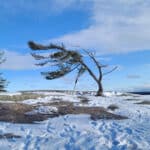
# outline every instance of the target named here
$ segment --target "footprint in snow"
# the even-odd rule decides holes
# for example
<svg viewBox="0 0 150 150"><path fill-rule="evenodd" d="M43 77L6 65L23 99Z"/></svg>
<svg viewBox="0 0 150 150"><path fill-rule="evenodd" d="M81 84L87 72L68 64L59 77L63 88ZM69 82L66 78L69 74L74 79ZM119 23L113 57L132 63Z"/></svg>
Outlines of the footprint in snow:
<svg viewBox="0 0 150 150"><path fill-rule="evenodd" d="M51 122L49 121L46 126L46 129L48 133L54 133L55 128L53 127L52 126Z"/></svg>
<svg viewBox="0 0 150 150"><path fill-rule="evenodd" d="M117 133L114 129L112 130L111 131L111 135L112 139L115 139L117 134Z"/></svg>
<svg viewBox="0 0 150 150"><path fill-rule="evenodd" d="M29 131L28 135L26 137L24 144L24 150L28 150L31 143L32 137L31 136L31 132Z"/></svg>
<svg viewBox="0 0 150 150"><path fill-rule="evenodd" d="M132 134L132 129L131 129L127 127L126 129L125 127L125 131L129 134Z"/></svg>
<svg viewBox="0 0 150 150"><path fill-rule="evenodd" d="M97 127L97 124L99 124L95 121L91 121L90 124L91 124L93 128Z"/></svg>
<svg viewBox="0 0 150 150"><path fill-rule="evenodd" d="M66 115L63 117L64 121L67 121L68 119L68 115Z"/></svg>
<svg viewBox="0 0 150 150"><path fill-rule="evenodd" d="M107 126L105 121L103 119L102 121L99 125L99 129L98 127L99 131L100 131L104 133L107 129Z"/></svg>
<svg viewBox="0 0 150 150"><path fill-rule="evenodd" d="M41 139L40 137L36 137L36 139L34 145L34 149L36 150L40 150L40 144L39 146Z"/></svg>

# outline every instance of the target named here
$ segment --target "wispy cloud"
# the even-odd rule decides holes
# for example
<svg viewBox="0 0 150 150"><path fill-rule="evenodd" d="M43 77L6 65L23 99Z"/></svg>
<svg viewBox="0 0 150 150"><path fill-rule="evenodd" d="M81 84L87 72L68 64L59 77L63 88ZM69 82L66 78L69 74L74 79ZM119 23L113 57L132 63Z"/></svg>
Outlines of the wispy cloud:
<svg viewBox="0 0 150 150"><path fill-rule="evenodd" d="M150 63L148 63L143 66L149 69L150 67Z"/></svg>
<svg viewBox="0 0 150 150"><path fill-rule="evenodd" d="M12 70L26 70L33 69L37 69L39 68L34 65L35 63L35 61L30 54L21 54L17 52L13 51L4 50L5 54L6 61L2 64L0 66L1 69Z"/></svg>
<svg viewBox="0 0 150 150"><path fill-rule="evenodd" d="M142 77L139 75L127 75L127 78L130 79L138 79Z"/></svg>

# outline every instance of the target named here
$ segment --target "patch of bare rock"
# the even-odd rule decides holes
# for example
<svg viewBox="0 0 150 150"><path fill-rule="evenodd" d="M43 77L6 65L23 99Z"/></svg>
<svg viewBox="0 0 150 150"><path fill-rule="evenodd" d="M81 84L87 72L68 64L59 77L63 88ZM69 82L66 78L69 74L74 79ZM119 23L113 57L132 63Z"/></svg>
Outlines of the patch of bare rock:
<svg viewBox="0 0 150 150"><path fill-rule="evenodd" d="M57 109L57 111L49 114L42 114L38 112L33 114L28 115L30 114L27 112L31 112L41 106L34 106L25 104L17 103L0 103L0 121L10 122L15 123L38 123L36 122L47 120L45 119L61 116L71 114L76 114L74 115L83 114L88 114L92 120L105 119L115 119L119 120L123 119L127 119L127 117L123 116L108 112L107 109L106 109L102 107L96 107L78 106L74 106L72 102L66 102L68 101L63 102L63 101L61 102L54 102L46 104L44 105L49 106L56 107Z"/></svg>

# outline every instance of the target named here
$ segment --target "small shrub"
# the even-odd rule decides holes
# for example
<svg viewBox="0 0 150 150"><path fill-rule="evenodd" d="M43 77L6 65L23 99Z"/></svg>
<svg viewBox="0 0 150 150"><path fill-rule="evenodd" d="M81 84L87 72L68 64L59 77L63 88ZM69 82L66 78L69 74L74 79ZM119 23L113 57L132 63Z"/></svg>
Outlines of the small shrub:
<svg viewBox="0 0 150 150"><path fill-rule="evenodd" d="M90 100L86 97L82 96L78 96L79 100L80 98L81 103L88 103L89 101Z"/></svg>
<svg viewBox="0 0 150 150"><path fill-rule="evenodd" d="M113 111L117 109L119 109L119 107L117 105L113 104L110 105L106 108L109 109Z"/></svg>

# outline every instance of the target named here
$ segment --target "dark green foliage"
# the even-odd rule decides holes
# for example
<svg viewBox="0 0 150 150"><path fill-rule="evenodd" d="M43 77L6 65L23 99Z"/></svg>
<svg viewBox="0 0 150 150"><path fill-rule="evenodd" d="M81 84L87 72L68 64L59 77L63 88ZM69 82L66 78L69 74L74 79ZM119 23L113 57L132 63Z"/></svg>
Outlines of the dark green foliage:
<svg viewBox="0 0 150 150"><path fill-rule="evenodd" d="M48 49L48 48L39 44L35 44L34 42L30 41L29 40L28 45L29 45L31 49L35 50Z"/></svg>
<svg viewBox="0 0 150 150"><path fill-rule="evenodd" d="M63 44L60 46L55 44L51 44L47 46L44 46L40 44L34 43L33 41L29 41L28 43L29 47L33 50L44 50L55 49L59 50L64 51L66 50Z"/></svg>
<svg viewBox="0 0 150 150"><path fill-rule="evenodd" d="M34 53L31 54L36 60L41 61L35 65L42 66L43 66L50 63L55 69L55 71L44 72L40 73L48 80L51 80L62 77L63 76L69 73L79 67L81 68L82 67L80 63L78 62L82 61L82 56L76 51L74 51L66 50L64 46L65 45L59 46L52 44L48 45L50 46L44 46L39 44L35 44L35 43L30 41L29 44L28 42L30 48L33 50L40 50L53 49L51 50L57 49L48 55L46 56L45 56Z"/></svg>
<svg viewBox="0 0 150 150"><path fill-rule="evenodd" d="M40 55L34 54L36 53L31 53L31 54L36 60L40 60L45 59L45 57Z"/></svg>
<svg viewBox="0 0 150 150"><path fill-rule="evenodd" d="M0 50L0 64L2 64L5 60L6 59L2 56L4 56L4 52Z"/></svg>
<svg viewBox="0 0 150 150"><path fill-rule="evenodd" d="M63 51L64 52L55 52L55 53L50 55L51 58L54 59L61 59L63 57L67 56L67 53Z"/></svg>
<svg viewBox="0 0 150 150"><path fill-rule="evenodd" d="M0 74L0 92L5 92L6 90L5 91L6 82L7 82Z"/></svg>
<svg viewBox="0 0 150 150"><path fill-rule="evenodd" d="M59 78L65 75L71 71L71 68L62 66L58 68L60 69L59 70L48 72L43 72L40 74L44 75L47 80L52 80L58 78Z"/></svg>
<svg viewBox="0 0 150 150"><path fill-rule="evenodd" d="M5 88L7 84L7 81L2 77L2 73L0 73L0 92L5 92L6 91ZM5 61L4 56L3 58L4 52L2 51L0 51L0 64L1 64Z"/></svg>

